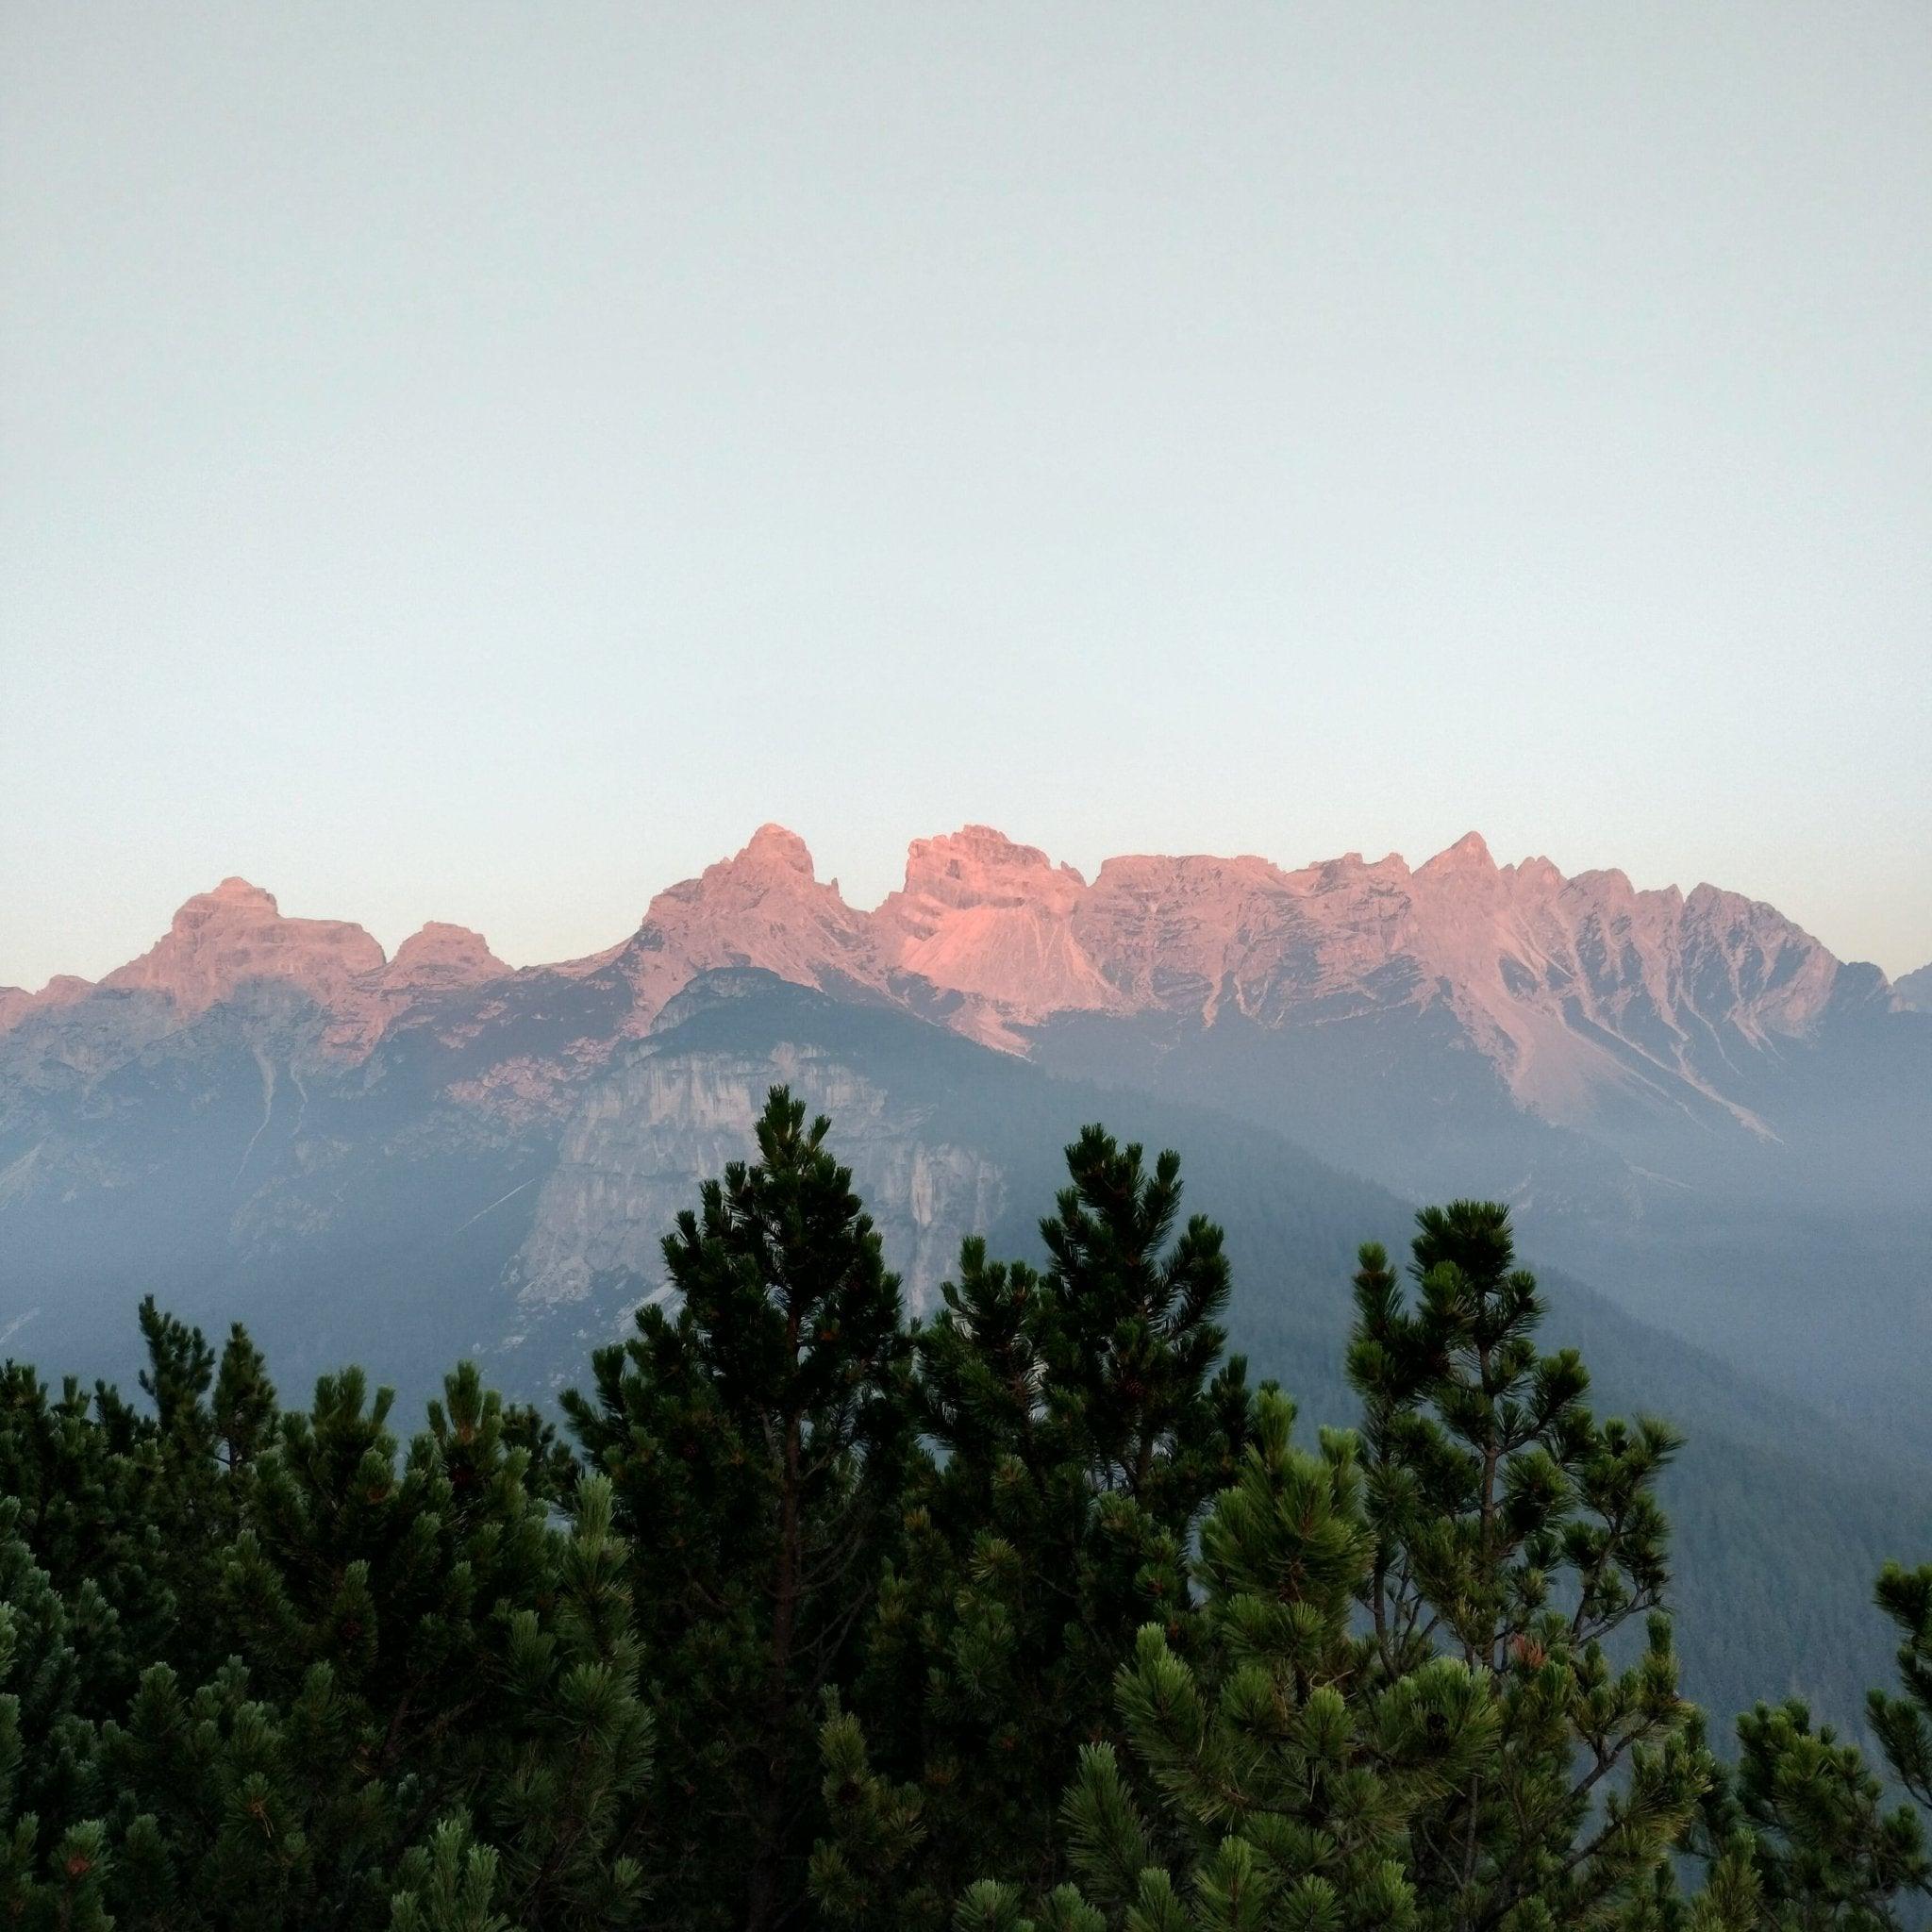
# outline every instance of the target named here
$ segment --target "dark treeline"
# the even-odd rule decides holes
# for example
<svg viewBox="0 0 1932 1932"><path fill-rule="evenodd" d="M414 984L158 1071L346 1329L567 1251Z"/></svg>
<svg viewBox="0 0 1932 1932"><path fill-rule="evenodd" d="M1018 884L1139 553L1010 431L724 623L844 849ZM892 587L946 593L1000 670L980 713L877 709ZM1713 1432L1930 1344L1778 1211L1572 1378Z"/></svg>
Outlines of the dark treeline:
<svg viewBox="0 0 1932 1932"><path fill-rule="evenodd" d="M780 1090L758 1126L758 1158L708 1185L664 1243L675 1304L643 1307L630 1341L597 1353L561 1434L460 1365L406 1447L359 1370L323 1378L308 1409L284 1409L242 1328L220 1350L147 1303L142 1402L7 1365L0 1387L0 1924L25 1927L541 1932L546 1927L1157 1932L1881 1927L1908 1922L1931 1882L1918 1807L1932 1806L1932 1569L1886 1572L1874 1607L1899 1626L1901 1688L1870 1705L1882 1766L1787 1702L1745 1714L1727 1762L1677 1689L1659 1477L1678 1441L1662 1422L1597 1419L1574 1352L1541 1353L1541 1305L1499 1207L1461 1202L1420 1214L1407 1268L1362 1249L1346 1370L1359 1426L1298 1440L1291 1399L1224 1352L1228 1272L1217 1227L1181 1215L1178 1161L1083 1133L1043 1235L1045 1266L1000 1262L971 1240L931 1321L913 1325L825 1127Z"/></svg>

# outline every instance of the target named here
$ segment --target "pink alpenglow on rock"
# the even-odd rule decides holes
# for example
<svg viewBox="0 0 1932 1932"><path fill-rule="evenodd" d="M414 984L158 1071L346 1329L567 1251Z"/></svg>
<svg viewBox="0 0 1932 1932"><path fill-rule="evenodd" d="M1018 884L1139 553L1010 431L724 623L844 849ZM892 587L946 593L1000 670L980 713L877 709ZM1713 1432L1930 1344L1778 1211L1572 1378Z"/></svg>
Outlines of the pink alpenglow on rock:
<svg viewBox="0 0 1932 1932"><path fill-rule="evenodd" d="M883 903L871 921L879 944L893 965L946 989L975 994L997 1003L1016 1018L1037 1020L1056 1011L1118 1008L1126 1004L1082 948L1074 929L1074 912L1088 891L1083 876L1069 865L1054 865L1039 849L1016 844L988 826L971 825L953 835L914 841L908 849L905 886Z"/></svg>
<svg viewBox="0 0 1932 1932"><path fill-rule="evenodd" d="M367 1052L391 1026L417 1007L508 976L511 969L494 956L480 934L460 926L432 921L402 942L392 959L375 971L361 974L325 1003L333 1018L325 1041L331 1051L355 1056Z"/></svg>
<svg viewBox="0 0 1932 1932"><path fill-rule="evenodd" d="M358 1058L418 1009L441 1017L492 987L616 976L619 1013L527 1074L520 1087L546 1091L644 1033L693 977L720 968L758 968L795 984L901 1005L989 1044L1024 1054L1057 1015L1166 1015L1181 1026L1241 1021L1274 1030L1425 1010L1451 1018L1459 1038L1491 1061L1520 1105L1557 1122L1585 1123L1609 1102L1713 1105L1757 1131L1723 1059L1807 1036L1846 982L1839 960L1773 908L1711 887L1639 891L1617 870L1565 876L1544 857L1499 866L1474 831L1412 871L1398 855L1369 862L1357 852L1289 871L1257 855L1109 858L1092 879L983 824L911 843L903 886L870 913L848 905L794 832L767 824L734 856L656 895L633 936L589 958L513 974L474 931L432 923L405 941L393 959L358 924L282 916L271 894L237 877L187 902L157 946L101 983L108 992L156 992L192 1018L262 979L298 988L327 1014L323 1051ZM75 981L0 992L0 1032L95 991ZM1906 1004L1865 968L1869 996Z"/></svg>
<svg viewBox="0 0 1932 1932"><path fill-rule="evenodd" d="M73 974L58 974L49 979L37 993L11 987L0 989L0 1034L33 1014L41 1014L75 1004L95 991L93 982Z"/></svg>
<svg viewBox="0 0 1932 1932"><path fill-rule="evenodd" d="M1264 1026L1291 1025L1404 1006L1445 1005L1523 1104L1560 1120L1585 1118L1607 1092L1684 1081L1752 1124L1747 1115L1712 1092L1698 1053L1718 1025L1757 1043L1803 1035L1816 1024L1831 996L1840 962L1774 908L1706 888L1637 892L1620 872L1565 876L1545 858L1500 867L1474 831L1412 872L1398 856L1369 863L1357 854L1288 872L1260 858L1123 858L1107 860L1093 882L980 826L912 847L906 886L874 915L881 944L894 964L942 988L979 998L1022 1030L1060 1011L1161 1011L1213 1021L1231 1009Z"/></svg>
<svg viewBox="0 0 1932 1932"><path fill-rule="evenodd" d="M475 986L511 971L491 953L483 936L468 928L432 921L404 941L381 974L385 986L400 989L438 989Z"/></svg>
<svg viewBox="0 0 1932 1932"><path fill-rule="evenodd" d="M186 1014L196 1014L227 998L252 980L285 980L328 1008L343 998L358 976L380 971L386 963L382 946L360 926L333 921L282 917L274 895L238 877L229 877L213 891L190 899L175 915L169 933L139 958L107 975L101 985L114 989L138 989L162 993Z"/></svg>
<svg viewBox="0 0 1932 1932"><path fill-rule="evenodd" d="M886 974L866 916L846 905L835 882L818 882L811 855L802 840L780 825L766 824L736 856L657 894L636 936L610 954L599 957L618 965L634 989L629 1030L642 1034L668 1001L700 973L728 967L758 967L797 984L821 987L854 983L883 991Z"/></svg>

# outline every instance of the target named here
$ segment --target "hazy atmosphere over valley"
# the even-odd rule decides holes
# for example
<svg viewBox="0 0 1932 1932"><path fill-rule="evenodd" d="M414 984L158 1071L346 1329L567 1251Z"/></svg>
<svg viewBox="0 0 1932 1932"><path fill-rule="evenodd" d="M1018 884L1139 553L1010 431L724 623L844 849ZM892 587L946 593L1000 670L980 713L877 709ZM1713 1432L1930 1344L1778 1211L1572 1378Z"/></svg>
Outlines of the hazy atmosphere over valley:
<svg viewBox="0 0 1932 1932"><path fill-rule="evenodd" d="M14 3L0 33L0 1921L131 1932L1874 1932L1932 1924L1932 13L1922 6L1090 4Z"/></svg>

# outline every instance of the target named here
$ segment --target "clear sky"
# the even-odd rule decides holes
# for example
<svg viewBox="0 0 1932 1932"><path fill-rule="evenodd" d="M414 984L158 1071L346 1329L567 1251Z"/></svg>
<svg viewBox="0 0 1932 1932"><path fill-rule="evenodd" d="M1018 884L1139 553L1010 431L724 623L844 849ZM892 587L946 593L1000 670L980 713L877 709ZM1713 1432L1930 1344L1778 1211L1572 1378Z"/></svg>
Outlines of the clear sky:
<svg viewBox="0 0 1932 1932"><path fill-rule="evenodd" d="M1769 897L1841 953L1905 971L1932 953L1932 7L1905 5L1077 4L488 4L10 0L0 10L0 983L105 970L148 944L181 898L236 872L275 890L286 911L358 918L390 945L428 916L476 925L513 961L580 954L629 931L652 891L784 821L863 904L895 884L907 839L983 820L1082 866L1134 849L1426 855L1475 825L1497 852Z"/></svg>

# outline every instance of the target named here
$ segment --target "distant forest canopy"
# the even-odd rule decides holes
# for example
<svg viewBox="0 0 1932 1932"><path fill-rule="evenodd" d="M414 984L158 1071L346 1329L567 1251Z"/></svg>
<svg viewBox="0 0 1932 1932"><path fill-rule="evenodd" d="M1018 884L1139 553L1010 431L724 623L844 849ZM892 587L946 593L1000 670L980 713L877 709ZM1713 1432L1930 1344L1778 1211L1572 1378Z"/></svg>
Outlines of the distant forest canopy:
<svg viewBox="0 0 1932 1932"><path fill-rule="evenodd" d="M823 1119L776 1088L757 1125L757 1156L705 1184L663 1243L671 1300L646 1304L552 1420L490 1391L466 1359L406 1445L358 1368L322 1377L308 1408L283 1409L261 1353L238 1324L222 1346L145 1301L140 1401L9 1363L0 1374L0 1916L20 1927L524 1932L598 1927L1096 1932L1870 1928L1912 1923L1932 1889L1922 1815L1932 1804L1932 1568L1888 1567L1870 1586L1897 1640L1897 1686L1872 1691L1859 1737L1838 1736L1795 1699L1759 1704L1716 1734L1679 1690L1670 1534L1657 1489L1681 1442L1668 1421L1598 1417L1581 1357L1541 1332L1546 1310L1500 1205L1461 1200L1420 1212L1406 1266L1361 1248L1342 1377L1355 1426L1312 1429L1225 1344L1231 1277L1220 1227L1183 1213L1179 1159L1083 1131L1030 1265L968 1239L930 1320L914 1323ZM1700 1600L1698 1617L1744 1622L1757 1607Z"/></svg>

